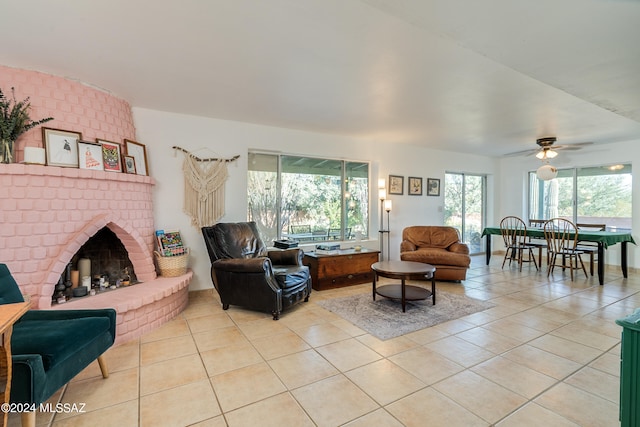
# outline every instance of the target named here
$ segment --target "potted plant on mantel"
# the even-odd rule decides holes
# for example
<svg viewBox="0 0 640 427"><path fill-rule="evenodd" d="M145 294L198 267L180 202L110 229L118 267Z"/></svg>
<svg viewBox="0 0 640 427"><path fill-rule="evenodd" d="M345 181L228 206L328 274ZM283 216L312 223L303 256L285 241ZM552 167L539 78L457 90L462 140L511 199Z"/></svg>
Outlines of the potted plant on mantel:
<svg viewBox="0 0 640 427"><path fill-rule="evenodd" d="M15 143L19 136L25 132L43 123L53 120L51 117L42 119L34 122L29 116L30 105L28 97L22 101L16 101L14 88L12 86L12 99L7 98L0 88L0 163L13 163L14 157Z"/></svg>

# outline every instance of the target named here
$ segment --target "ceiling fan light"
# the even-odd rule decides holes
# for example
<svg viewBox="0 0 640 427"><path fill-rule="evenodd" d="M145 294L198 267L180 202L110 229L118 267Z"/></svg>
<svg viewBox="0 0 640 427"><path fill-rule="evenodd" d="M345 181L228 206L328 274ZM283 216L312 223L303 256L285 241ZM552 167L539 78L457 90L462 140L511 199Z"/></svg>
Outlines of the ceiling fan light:
<svg viewBox="0 0 640 427"><path fill-rule="evenodd" d="M551 159L555 158L558 154L557 152L551 149L545 149L541 151L539 151L536 155L536 157L541 160Z"/></svg>
<svg viewBox="0 0 640 427"><path fill-rule="evenodd" d="M558 173L558 169L548 164L546 164L541 166L537 169L536 174L538 178L544 181L553 180L551 179L557 178L556 177Z"/></svg>

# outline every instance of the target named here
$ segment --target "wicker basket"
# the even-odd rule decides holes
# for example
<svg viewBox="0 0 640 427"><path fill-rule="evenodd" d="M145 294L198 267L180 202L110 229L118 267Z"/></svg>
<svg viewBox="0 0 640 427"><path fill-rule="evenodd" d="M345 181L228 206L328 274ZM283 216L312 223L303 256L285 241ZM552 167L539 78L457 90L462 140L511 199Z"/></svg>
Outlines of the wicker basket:
<svg viewBox="0 0 640 427"><path fill-rule="evenodd" d="M164 277L174 277L186 274L187 270L188 258L189 254L189 250L187 247L185 254L181 255L166 257L168 256L162 256L159 252L155 251L154 252L160 272L160 275Z"/></svg>

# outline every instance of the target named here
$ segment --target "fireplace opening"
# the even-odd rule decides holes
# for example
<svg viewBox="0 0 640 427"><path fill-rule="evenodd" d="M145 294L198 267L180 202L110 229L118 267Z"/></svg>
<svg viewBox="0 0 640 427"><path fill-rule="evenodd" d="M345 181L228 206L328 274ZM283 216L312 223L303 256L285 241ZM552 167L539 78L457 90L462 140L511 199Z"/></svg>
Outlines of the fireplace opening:
<svg viewBox="0 0 640 427"><path fill-rule="evenodd" d="M116 234L107 227L103 227L90 238L80 248L67 265L54 289L52 297L52 304L65 302L73 298L84 297L132 285L138 282L134 269L127 250Z"/></svg>

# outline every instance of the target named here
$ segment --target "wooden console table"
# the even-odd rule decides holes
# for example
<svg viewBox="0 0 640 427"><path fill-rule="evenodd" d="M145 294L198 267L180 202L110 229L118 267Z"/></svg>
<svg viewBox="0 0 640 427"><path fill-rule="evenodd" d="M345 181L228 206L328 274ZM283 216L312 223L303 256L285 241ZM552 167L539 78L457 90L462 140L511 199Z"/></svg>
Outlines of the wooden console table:
<svg viewBox="0 0 640 427"><path fill-rule="evenodd" d="M0 403L8 404L10 401L10 392L12 373L11 339L13 324L25 313L29 310L31 304L28 300L27 302L7 304L0 305L0 333L2 336L2 341L0 344ZM7 423L8 412L3 411L2 416L3 421L1 426L5 426Z"/></svg>
<svg viewBox="0 0 640 427"><path fill-rule="evenodd" d="M373 279L373 272L370 266L378 261L380 251L365 249L363 248L360 252L353 249L347 249L341 250L336 254L317 254L314 252L305 253L303 264L309 266L312 280L312 286L314 290L323 290L348 286L356 284L371 282Z"/></svg>

